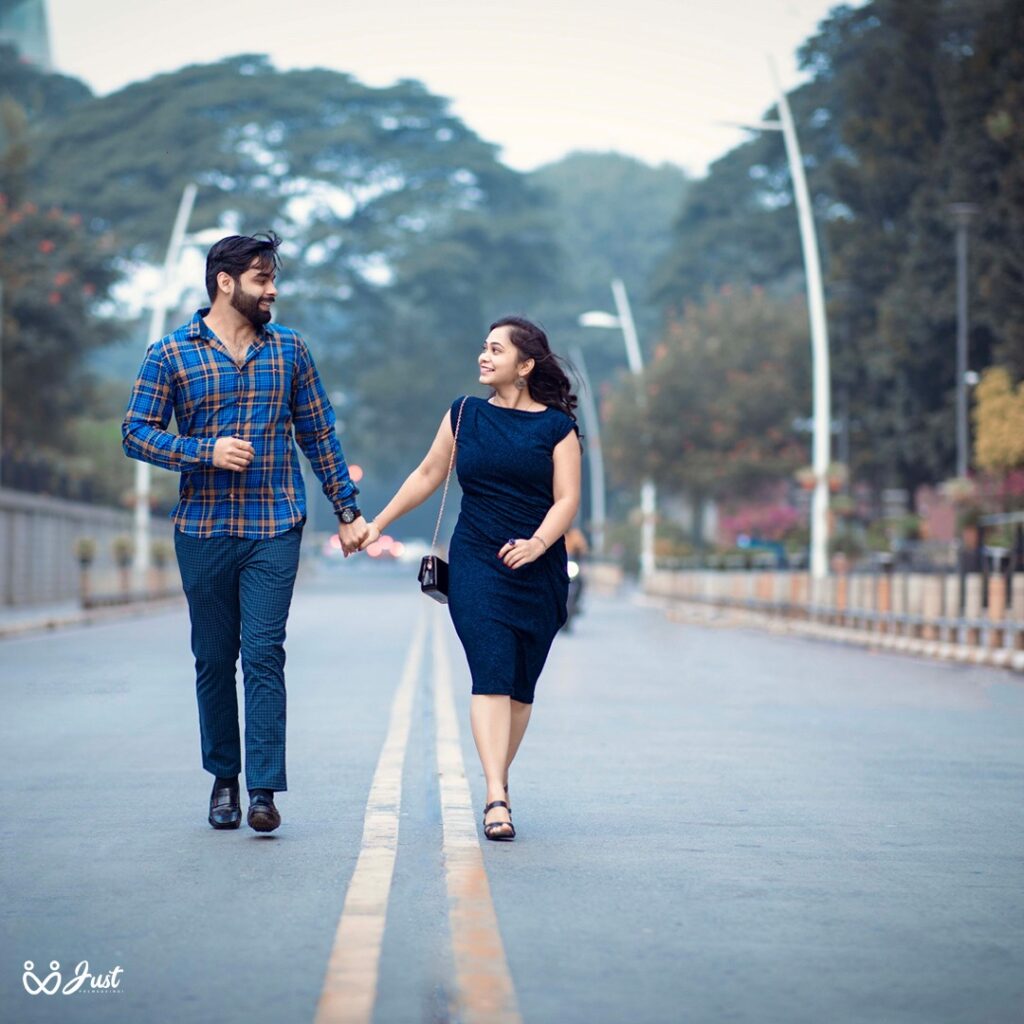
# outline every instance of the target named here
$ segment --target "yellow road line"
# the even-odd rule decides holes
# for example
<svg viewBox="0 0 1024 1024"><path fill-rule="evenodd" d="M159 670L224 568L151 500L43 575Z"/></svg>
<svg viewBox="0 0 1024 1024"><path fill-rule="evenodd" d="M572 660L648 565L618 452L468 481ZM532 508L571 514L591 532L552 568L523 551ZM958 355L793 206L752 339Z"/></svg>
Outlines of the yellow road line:
<svg viewBox="0 0 1024 1024"><path fill-rule="evenodd" d="M475 814L461 750L443 613L437 608L433 621L434 671L434 693L437 753L443 826L443 844L455 973L455 1018L463 1024L522 1024L493 904L478 837Z"/></svg>
<svg viewBox="0 0 1024 1024"><path fill-rule="evenodd" d="M347 891L315 1017L316 1024L370 1024L376 998L382 940L397 850L403 767L410 729L412 707L423 658L426 635L426 616L421 612L415 627L413 638L391 709L389 726L371 786L365 813L361 851Z"/></svg>

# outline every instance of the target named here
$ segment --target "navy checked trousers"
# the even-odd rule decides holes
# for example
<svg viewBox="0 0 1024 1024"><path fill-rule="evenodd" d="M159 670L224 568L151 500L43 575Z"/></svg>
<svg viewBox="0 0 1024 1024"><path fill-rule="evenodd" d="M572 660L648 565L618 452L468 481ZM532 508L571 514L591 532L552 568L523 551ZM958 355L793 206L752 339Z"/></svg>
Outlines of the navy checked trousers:
<svg viewBox="0 0 1024 1024"><path fill-rule="evenodd" d="M236 662L241 652L245 703L245 776L247 789L264 788L279 792L287 789L285 763L286 696L284 675L286 623L297 571L302 531L301 524L283 534L266 540L223 536L196 538L175 530L175 548L191 620L191 641L195 662L203 768L220 778L240 774L242 768L236 683Z"/></svg>

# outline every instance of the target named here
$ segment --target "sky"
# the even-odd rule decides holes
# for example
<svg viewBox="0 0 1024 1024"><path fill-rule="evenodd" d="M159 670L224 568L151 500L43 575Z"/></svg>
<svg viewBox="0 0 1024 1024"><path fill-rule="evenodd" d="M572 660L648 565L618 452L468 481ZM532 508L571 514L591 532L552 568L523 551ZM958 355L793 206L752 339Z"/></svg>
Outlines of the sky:
<svg viewBox="0 0 1024 1024"><path fill-rule="evenodd" d="M653 164L670 161L697 175L746 136L742 130L722 122L755 122L775 99L768 54L775 60L783 85L790 89L805 78L797 69L795 50L835 4L832 0L508 0L372 0L356 4L350 0L47 0L54 62L59 71L79 77L100 94L187 64L208 62L239 53L267 53L279 69L317 66L348 72L367 85L380 86L411 77L451 100L453 111L478 134L501 147L502 160L519 170L530 170L575 150L618 150Z"/></svg>

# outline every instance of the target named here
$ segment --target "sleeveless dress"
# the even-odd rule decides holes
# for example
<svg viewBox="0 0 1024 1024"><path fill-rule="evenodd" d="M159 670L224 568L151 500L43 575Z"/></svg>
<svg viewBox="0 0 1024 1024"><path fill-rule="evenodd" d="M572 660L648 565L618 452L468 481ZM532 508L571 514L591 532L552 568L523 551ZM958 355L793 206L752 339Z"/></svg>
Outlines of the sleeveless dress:
<svg viewBox="0 0 1024 1024"><path fill-rule="evenodd" d="M449 547L449 611L468 660L474 694L502 694L524 703L533 703L535 686L555 636L565 621L568 590L567 559L564 541L560 539L536 561L517 569L509 569L497 553L510 538L525 539L533 536L553 504L553 448L577 427L572 418L556 408L534 413L497 406L473 395L466 399L456 450L456 471L463 494L459 517ZM451 405L451 424L454 433L462 398Z"/></svg>

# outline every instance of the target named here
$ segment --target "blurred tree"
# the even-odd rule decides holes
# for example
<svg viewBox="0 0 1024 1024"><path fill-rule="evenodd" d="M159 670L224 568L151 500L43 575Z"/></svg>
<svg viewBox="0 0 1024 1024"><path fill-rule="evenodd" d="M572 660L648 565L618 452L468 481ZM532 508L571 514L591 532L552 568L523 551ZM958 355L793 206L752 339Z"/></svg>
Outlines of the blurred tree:
<svg viewBox="0 0 1024 1024"><path fill-rule="evenodd" d="M73 454L72 418L89 409L93 386L86 366L87 356L116 336L117 325L94 316L97 305L116 278L109 241L89 236L77 215L35 203L30 164L32 157L32 128L79 106L90 98L88 89L73 79L47 74L21 61L12 47L0 45L0 281L3 285L3 406L4 482L20 487L79 497L91 496Z"/></svg>
<svg viewBox="0 0 1024 1024"><path fill-rule="evenodd" d="M762 484L787 476L808 458L806 441L795 434L793 420L806 415L810 405L809 350L805 342L806 308L799 299L781 300L758 290L734 290L728 286L699 304L689 304L679 319L671 321L638 390L626 381L610 403L607 455L614 473L624 482L635 483L648 474L666 492L686 495L695 500L730 498L754 493Z"/></svg>
<svg viewBox="0 0 1024 1024"><path fill-rule="evenodd" d="M550 196L562 267L555 292L534 310L550 332L553 343L560 351L577 344L588 353L588 367L597 387L623 366L623 340L617 332L596 331L578 327L579 314L590 309L612 309L611 280L619 276L627 287L640 339L649 356L661 324L661 312L652 295L652 278L672 239L672 223L686 195L687 179L682 169L669 164L653 167L623 154L578 152L531 172L530 179Z"/></svg>
<svg viewBox="0 0 1024 1024"><path fill-rule="evenodd" d="M41 209L29 201L13 207L0 196L0 279L3 283L3 355L4 367L3 437L5 449L5 477L10 468L7 459L25 459L37 449L60 461L70 448L68 428L71 418L89 408L91 384L85 364L86 354L108 343L118 327L94 315L95 304L115 279L109 248L84 231L78 218L55 208Z"/></svg>
<svg viewBox="0 0 1024 1024"><path fill-rule="evenodd" d="M31 152L28 136L28 124L39 125L51 118L57 118L92 97L89 88L75 79L47 72L23 60L14 46L8 43L0 43L0 191L10 204L19 204L25 197Z"/></svg>
<svg viewBox="0 0 1024 1024"><path fill-rule="evenodd" d="M973 416L975 424L975 463L982 471L1000 475L1024 465L1024 383L1014 387L1010 373L1003 367L991 367L984 373L975 393L976 403Z"/></svg>
<svg viewBox="0 0 1024 1024"><path fill-rule="evenodd" d="M273 227L286 239L279 316L306 333L333 390L341 392L340 411L361 458L381 468L405 466L431 437L447 403L474 378L475 351L490 317L554 285L556 247L543 215L543 203L522 176L499 163L494 146L484 142L448 111L448 103L412 80L375 90L342 73L322 69L279 72L262 56L247 55L157 76L75 109L74 116L41 132L32 173L45 200L81 209L92 229L113 231L119 253L134 260L154 262L162 256L182 187L191 180L200 185L192 226L247 232Z"/></svg>
<svg viewBox="0 0 1024 1024"><path fill-rule="evenodd" d="M851 459L855 475L876 485L914 486L950 475L954 458L955 275L950 201L976 201L982 208L972 230L971 360L980 369L995 357L1024 373L1024 260L1018 243L1024 229L1024 134L1019 130L1024 100L1024 8L1010 0L872 0L864 5L835 7L800 51L801 66L814 78L789 95L804 153L826 266L834 387L838 408L854 426ZM694 184L677 226L677 239L662 268L660 298L671 313L711 284L756 282L781 295L803 290L798 236L781 140L773 132L739 146L713 165L707 179Z"/></svg>
<svg viewBox="0 0 1024 1024"><path fill-rule="evenodd" d="M9 43L0 42L0 95L7 95L21 106L30 121L39 122L64 113L91 98L92 93L82 81L57 73L46 71L22 58L16 47Z"/></svg>

